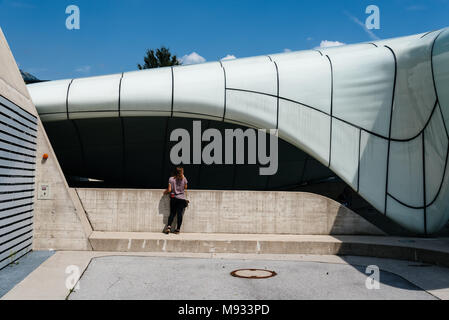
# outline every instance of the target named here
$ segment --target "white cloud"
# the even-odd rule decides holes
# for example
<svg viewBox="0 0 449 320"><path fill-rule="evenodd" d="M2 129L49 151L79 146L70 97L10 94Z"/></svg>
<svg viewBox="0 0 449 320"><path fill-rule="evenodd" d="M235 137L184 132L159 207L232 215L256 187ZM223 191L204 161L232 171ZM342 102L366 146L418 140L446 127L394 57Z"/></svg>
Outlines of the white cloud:
<svg viewBox="0 0 449 320"><path fill-rule="evenodd" d="M205 58L201 56L197 53L195 52L193 52L180 58L181 62L186 65L192 64L196 64L205 62L206 60Z"/></svg>
<svg viewBox="0 0 449 320"><path fill-rule="evenodd" d="M291 49L285 48L283 52L288 53L288 52L292 52L292 50Z"/></svg>
<svg viewBox="0 0 449 320"><path fill-rule="evenodd" d="M222 57L221 61L230 60L236 59L236 56L228 54L229 55L226 55L223 59Z"/></svg>
<svg viewBox="0 0 449 320"><path fill-rule="evenodd" d="M91 70L91 66L83 66L81 67L80 67L74 70L77 72L82 73L89 73Z"/></svg>
<svg viewBox="0 0 449 320"><path fill-rule="evenodd" d="M334 41L324 40L322 42L321 40L320 46L317 48L324 48L340 46L344 45L346 44L338 41Z"/></svg>

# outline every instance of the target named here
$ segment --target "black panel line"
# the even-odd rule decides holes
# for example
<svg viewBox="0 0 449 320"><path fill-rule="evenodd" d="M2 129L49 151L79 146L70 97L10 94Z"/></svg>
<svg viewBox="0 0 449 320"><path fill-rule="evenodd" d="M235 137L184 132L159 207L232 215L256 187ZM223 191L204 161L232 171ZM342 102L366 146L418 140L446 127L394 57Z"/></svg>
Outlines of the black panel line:
<svg viewBox="0 0 449 320"><path fill-rule="evenodd" d="M329 116L330 115L326 112L314 107L297 101L283 97L279 96L279 98L279 99L298 104L316 111ZM278 97L277 95L260 92L256 91L243 89L231 88L226 88L226 90L235 91L237 91L251 93L268 96L275 98L277 98Z"/></svg>
<svg viewBox="0 0 449 320"><path fill-rule="evenodd" d="M171 71L172 85L172 89L171 106L171 117L173 117L174 100L174 72L173 67L171 67Z"/></svg>
<svg viewBox="0 0 449 320"><path fill-rule="evenodd" d="M174 111L174 113L179 114L183 114L194 115L203 116L215 119L221 120L223 118L220 116L221 117L217 116L216 116L200 113L192 112L178 111Z"/></svg>
<svg viewBox="0 0 449 320"><path fill-rule="evenodd" d="M443 172L443 176L438 190L437 193L432 201L428 204L426 205L429 207L434 204L434 203L438 198L440 194L446 175L448 165L449 155L449 140L446 154L445 164Z"/></svg>
<svg viewBox="0 0 449 320"><path fill-rule="evenodd" d="M330 128L329 157L329 162L328 166L329 168L331 167L332 153L332 141L333 121L333 105L334 85L333 66L331 59L328 55L326 55L327 59L328 59L330 64L331 78L331 100L330 119Z"/></svg>
<svg viewBox="0 0 449 320"><path fill-rule="evenodd" d="M319 50L313 50L316 51L322 56L323 56L323 53Z"/></svg>
<svg viewBox="0 0 449 320"><path fill-rule="evenodd" d="M87 110L83 111L72 111L71 114L84 113L118 113L118 111L112 110L104 110L100 111L94 110ZM168 110L128 110L128 109L124 112L143 112L147 113L156 112L164 112L169 113L172 111ZM40 116L46 115L50 115L65 114L65 112L52 112L50 113L40 113ZM49 121L52 122L54 121Z"/></svg>
<svg viewBox="0 0 449 320"><path fill-rule="evenodd" d="M361 191L360 190L360 167L361 149L361 140L362 130L359 130L359 135L358 152L358 171L357 176L358 181L357 184L357 192Z"/></svg>
<svg viewBox="0 0 449 320"><path fill-rule="evenodd" d="M444 118L443 112L442 111L441 106L439 103L438 108L439 108L442 119L443 124L446 134L446 135L449 141L449 132L446 125Z"/></svg>
<svg viewBox="0 0 449 320"><path fill-rule="evenodd" d="M423 166L422 170L423 174L423 198L424 216L424 234L427 235L427 219L426 192L426 179L425 160L425 132L423 132L422 137L422 160Z"/></svg>
<svg viewBox="0 0 449 320"><path fill-rule="evenodd" d="M122 82L124 74L122 71L122 73L119 81L119 85L118 100L118 109L119 117L121 117L121 90Z"/></svg>
<svg viewBox="0 0 449 320"><path fill-rule="evenodd" d="M433 55L435 44L440 35L442 34L444 30L442 30L435 38L433 41L431 49L431 54L430 58L431 66L431 72L433 84L437 101L440 101L438 95L434 73L434 66ZM444 120L444 117L443 118Z"/></svg>
<svg viewBox="0 0 449 320"><path fill-rule="evenodd" d="M70 117L69 116L68 101L70 88L74 80L75 79L71 79L71 80L67 88L66 101L66 112L67 118L69 121Z"/></svg>
<svg viewBox="0 0 449 320"><path fill-rule="evenodd" d="M439 30L432 30L434 31L430 31L421 36L420 39L424 38L425 37L431 33L438 31Z"/></svg>
<svg viewBox="0 0 449 320"><path fill-rule="evenodd" d="M223 120L221 121L225 121L227 100L227 95L226 91L227 83L226 71L222 63L222 61L219 62L223 70L224 78L224 105L223 116Z"/></svg>
<svg viewBox="0 0 449 320"><path fill-rule="evenodd" d="M125 136L124 121L122 117L121 116L121 90L124 73L122 72L119 83L118 102L118 110L121 127L122 148L122 183L125 184L126 176L125 171L126 165L125 158L126 160L125 145Z"/></svg>
<svg viewBox="0 0 449 320"><path fill-rule="evenodd" d="M279 127L279 110L280 100L279 96L280 92L280 80L278 66L276 62L274 60L273 62L274 64L276 69L277 81L277 116L276 127L276 131Z"/></svg>
<svg viewBox="0 0 449 320"><path fill-rule="evenodd" d="M388 193L389 175L390 156L391 142L392 123L393 119L393 114L395 98L396 91L397 71L397 58L395 53L390 47L386 46L385 47L390 50L394 58L395 65L394 76L394 81L392 95L392 99L390 112L389 129L387 153L386 166L386 181L385 190L384 215L387 215L387 197Z"/></svg>
<svg viewBox="0 0 449 320"><path fill-rule="evenodd" d="M430 203L426 204L426 208L431 206L435 203L439 196L445 179L448 165L449 155L449 141L448 143L448 147L447 147L445 164L443 172L443 176L441 180L439 188L436 194L433 199ZM424 209L424 206L413 206L406 204L391 194L389 192L388 195L390 197L402 205L409 208L414 209Z"/></svg>

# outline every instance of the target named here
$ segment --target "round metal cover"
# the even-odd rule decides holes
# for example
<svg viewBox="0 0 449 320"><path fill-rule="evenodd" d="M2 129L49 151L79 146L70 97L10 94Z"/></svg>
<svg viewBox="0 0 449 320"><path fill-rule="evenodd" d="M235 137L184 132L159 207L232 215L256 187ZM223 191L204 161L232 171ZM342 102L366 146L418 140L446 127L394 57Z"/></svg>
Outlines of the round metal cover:
<svg viewBox="0 0 449 320"><path fill-rule="evenodd" d="M235 277L253 279L264 279L272 277L277 275L277 273L273 271L261 269L241 269L230 272L232 273L230 274Z"/></svg>

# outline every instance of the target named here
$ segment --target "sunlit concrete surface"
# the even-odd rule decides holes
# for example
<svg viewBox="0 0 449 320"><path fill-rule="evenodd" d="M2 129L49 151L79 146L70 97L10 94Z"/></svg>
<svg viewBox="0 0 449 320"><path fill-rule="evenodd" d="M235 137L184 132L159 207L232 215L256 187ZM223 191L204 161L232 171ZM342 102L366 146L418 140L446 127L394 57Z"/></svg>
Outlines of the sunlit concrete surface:
<svg viewBox="0 0 449 320"><path fill-rule="evenodd" d="M41 299L59 300L88 298L93 299L163 299L176 299L179 295L183 299L192 299L207 294L206 298L213 299L218 285L223 285L223 295L216 299L253 298L269 298L268 293L274 299L288 298L295 299L328 299L332 298L343 299L449 299L449 268L416 262L366 257L325 255L204 253L125 253L74 251L58 251L0 299L6 300ZM229 273L235 269L248 268L271 269L279 274L274 278L261 280L234 279ZM377 265L380 269L380 290L373 291L365 288L366 277L365 270L368 265ZM77 266L82 277L79 283L79 289L69 294L75 283L67 280L75 273L66 273L68 266ZM262 293L251 289L258 285Z"/></svg>
<svg viewBox="0 0 449 320"><path fill-rule="evenodd" d="M94 258L80 280L78 290L69 295L69 299L198 299L234 299L238 300L253 299L401 299L437 299L398 275L380 270L380 289L367 289L365 284L367 279L366 267L357 265L296 261L237 260L146 257L115 257ZM273 270L278 274L270 279L244 279L232 277L229 272L243 268L255 268ZM371 259L371 264L375 264L377 259Z"/></svg>

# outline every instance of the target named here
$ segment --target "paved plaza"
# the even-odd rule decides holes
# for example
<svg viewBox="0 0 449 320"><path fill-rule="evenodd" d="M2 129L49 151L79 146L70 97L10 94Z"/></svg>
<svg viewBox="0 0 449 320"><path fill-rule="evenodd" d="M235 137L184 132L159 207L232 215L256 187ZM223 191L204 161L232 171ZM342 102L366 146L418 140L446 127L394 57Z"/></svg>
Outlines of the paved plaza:
<svg viewBox="0 0 449 320"><path fill-rule="evenodd" d="M110 256L93 259L79 282L79 288L69 295L69 299L166 299L170 300L197 299L229 299L233 300L272 299L278 300L289 299L383 299L387 300L404 299L437 299L398 275L381 270L379 274L380 288L371 290L366 287L367 276L366 267L357 265L299 261L241 260L227 259L203 259L159 257ZM255 279L237 278L230 275L232 271L243 268L272 270L278 274L274 277L265 279ZM375 263L377 259L370 259Z"/></svg>

